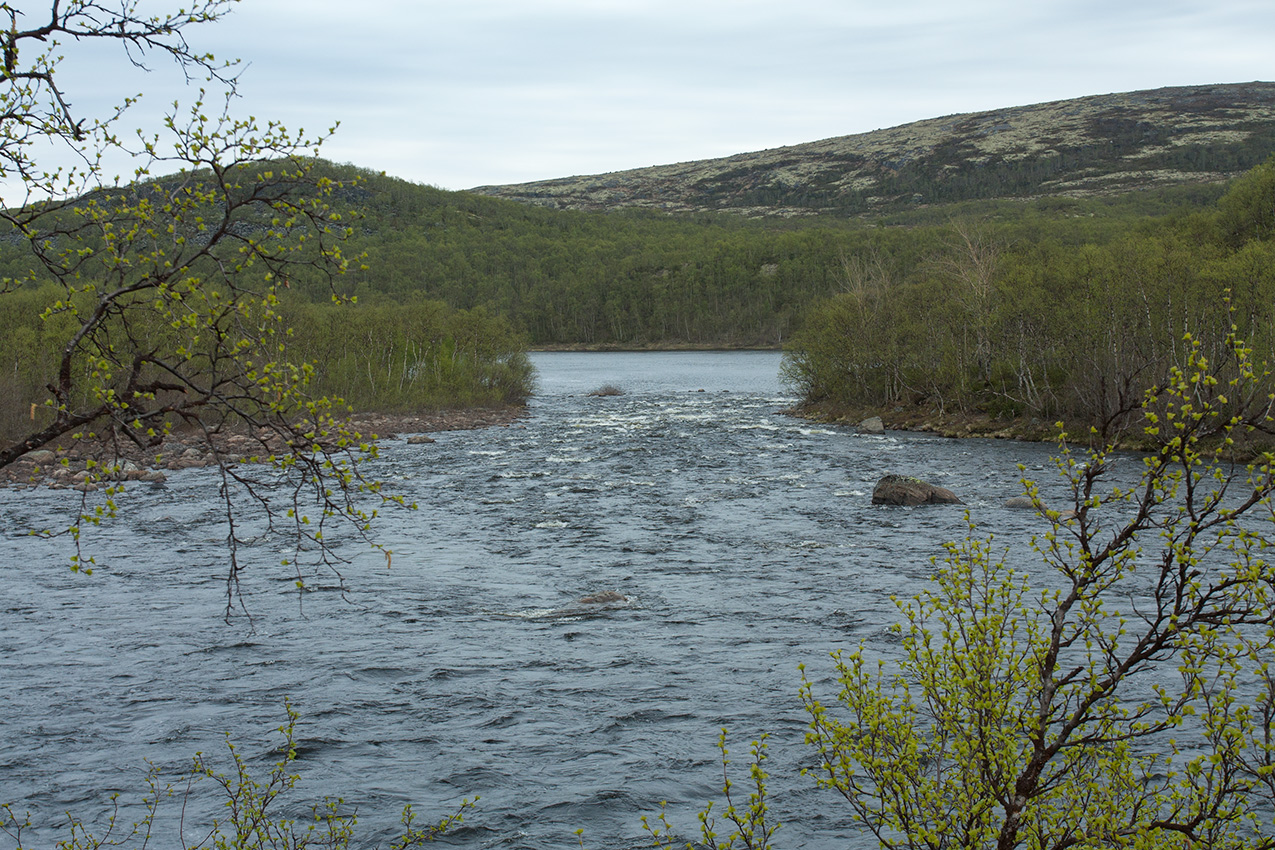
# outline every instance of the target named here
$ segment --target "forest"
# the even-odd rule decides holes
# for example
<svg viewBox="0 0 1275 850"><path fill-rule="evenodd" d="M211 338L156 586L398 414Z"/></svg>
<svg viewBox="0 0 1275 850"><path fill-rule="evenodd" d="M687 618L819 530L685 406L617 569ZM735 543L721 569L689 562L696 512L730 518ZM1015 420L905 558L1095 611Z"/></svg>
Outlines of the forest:
<svg viewBox="0 0 1275 850"><path fill-rule="evenodd" d="M906 414L910 408L980 415L992 420L1037 419L1050 424L1058 419L1111 434L1128 426L1127 416L1174 365L1184 363L1193 339L1209 362L1221 367L1230 360L1227 338L1232 332L1264 363L1273 351L1272 300L1275 295L1275 161L1268 161L1234 182L1215 204L1132 221L1099 239L1085 238L1062 223L1032 231L1021 222L961 218L939 228L922 259L883 241L843 257L840 288L811 307L802 330L790 342L785 367L811 413L845 415L867 410Z"/></svg>
<svg viewBox="0 0 1275 850"><path fill-rule="evenodd" d="M292 362L314 364L309 390L315 395L339 399L357 411L398 412L523 404L532 390L533 371L525 353L525 338L505 319L493 316L482 309L458 310L438 301L414 299L401 303L332 304L297 301L282 308L283 321L292 328L288 355ZM57 288L45 284L6 294L8 308L0 313L0 437L18 433L45 413L41 406L71 326L67 315L44 312L62 295ZM165 331L159 325L150 329L155 339Z"/></svg>
<svg viewBox="0 0 1275 850"><path fill-rule="evenodd" d="M889 215L750 219L722 214L674 216L632 209L605 213L558 210L414 184L347 165L318 162L315 170L341 184L331 201L349 231L342 249L353 261L341 277L308 276L303 263L279 291L293 358L314 364L315 389L368 411L521 403L534 388L526 349L785 348L787 373L811 416L834 416L915 408L1007 419L1111 423L1181 351L1186 332L1220 347L1232 320L1259 356L1271 349L1271 199L1275 194L1275 164L1267 162L1228 187L1212 184L1082 198L991 199L931 206ZM0 276L18 283L0 320L0 430L16 428L41 396L65 332L57 314L45 315L57 292L32 269L21 239L0 238Z"/></svg>
<svg viewBox="0 0 1275 850"><path fill-rule="evenodd" d="M809 307L845 287L846 258L889 257L899 275L911 275L948 250L952 221L980 221L998 229L1006 240L1053 241L1061 245L1106 244L1145 221L1214 204L1221 190L1209 185L1090 199L988 200L938 206L883 217L825 216L757 220L722 214L678 216L631 210L597 213L530 206L474 194L446 192L364 172L355 202L362 213L352 243L367 253L366 268L349 273L341 284L350 295L437 299L460 309L484 308L515 323L533 348L782 348L805 322Z"/></svg>

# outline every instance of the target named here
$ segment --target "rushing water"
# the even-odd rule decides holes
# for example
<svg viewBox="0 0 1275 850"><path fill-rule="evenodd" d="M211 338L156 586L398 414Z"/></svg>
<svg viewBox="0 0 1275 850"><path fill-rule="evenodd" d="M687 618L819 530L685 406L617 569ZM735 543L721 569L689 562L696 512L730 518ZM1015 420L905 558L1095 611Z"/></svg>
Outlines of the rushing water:
<svg viewBox="0 0 1275 850"><path fill-rule="evenodd" d="M983 529L1017 542L1041 527L1038 518L1000 506L1019 491L1017 463L1049 485L1048 446L903 434L865 436L780 415L792 399L779 382L777 353L536 354L541 386L527 418L510 427L439 434L434 445L390 444L374 471L420 507L386 516L378 531L394 559L338 539L350 594L323 580L300 600L279 563L290 543L263 533L251 548L245 600L255 619L222 622L226 534L210 474L196 469L172 474L166 488L138 485L120 500L124 518L93 533L86 544L103 565L88 577L66 569L69 542L32 539L25 530L65 521L67 492L0 490L0 800L30 811L42 837L66 810L91 822L108 811L111 792L137 799L147 760L169 773L184 769L196 750L220 757L229 731L252 764L267 763L287 697L300 712L299 797L343 796L367 845L388 840L404 802L426 817L476 793L482 802L449 841L463 847L573 847L578 826L592 848L645 846L639 818L668 800L670 820L690 834L698 808L721 793L716 734L725 725L741 779L750 739L770 732L772 806L782 847L864 847L837 799L798 774L813 759L801 742L807 720L795 695L802 661L829 700L835 695L827 652L860 643L888 656L897 612L889 596L916 593L945 541L965 533L961 507L891 508L870 505L871 486L885 472L919 475L960 493ZM585 607L574 600L609 589L625 595L623 603ZM173 820L160 821L161 846L175 846ZM616 397L587 394L608 383L625 391ZM195 789L194 809L211 799L207 783Z"/></svg>

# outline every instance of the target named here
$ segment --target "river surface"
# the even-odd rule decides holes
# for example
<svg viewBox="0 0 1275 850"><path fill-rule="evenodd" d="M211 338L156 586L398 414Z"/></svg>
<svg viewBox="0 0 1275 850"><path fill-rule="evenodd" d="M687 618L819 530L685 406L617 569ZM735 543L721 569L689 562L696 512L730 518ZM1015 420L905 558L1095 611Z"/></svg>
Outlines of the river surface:
<svg viewBox="0 0 1275 850"><path fill-rule="evenodd" d="M339 796L359 815L357 847L388 843L403 804L413 802L422 819L442 814L466 796L483 798L447 843L470 848L573 848L580 827L589 848L649 847L639 821L667 799L669 819L689 837L704 802L720 797L719 729L727 726L734 768L744 780L749 740L769 732L772 813L783 823L776 846L813 849L871 846L850 824L845 805L798 773L815 761L801 742L807 721L796 694L803 661L825 700L835 699L828 652L865 642L870 652L889 656L897 647L888 627L900 618L889 597L919 592L943 543L966 531L962 507L874 508L871 487L886 472L917 475L958 492L983 530L1020 546L1042 521L1000 506L1019 491L1019 462L1051 492L1050 446L987 440L954 441L914 434L866 436L781 415L793 399L778 378L779 354L739 353L536 354L540 388L525 419L509 427L439 434L432 445L389 444L373 471L419 507L387 514L376 532L394 558L337 537L349 592L321 575L302 598L278 561L291 554L289 540L262 533L246 551L245 601L252 616L223 621L226 531L212 474L201 469L172 473L166 487L138 484L119 499L123 518L89 534L85 545L101 564L91 577L68 571L69 541L31 539L26 530L66 524L68 492L0 490L0 801L29 812L45 847L66 810L91 822L108 812L111 792L137 801L147 761L173 776L200 750L221 759L228 731L254 767L269 762L288 698L300 713L297 800ZM176 846L174 808L159 817L156 846ZM580 605L578 598L610 590L627 598L607 605ZM191 810L209 805L213 788L207 782L195 788ZM606 384L623 395L588 395Z"/></svg>

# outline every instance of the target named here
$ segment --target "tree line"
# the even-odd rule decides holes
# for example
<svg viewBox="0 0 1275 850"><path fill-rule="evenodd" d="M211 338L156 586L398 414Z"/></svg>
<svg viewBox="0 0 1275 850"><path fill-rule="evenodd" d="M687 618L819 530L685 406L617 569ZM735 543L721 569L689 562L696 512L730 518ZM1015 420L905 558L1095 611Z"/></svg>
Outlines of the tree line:
<svg viewBox="0 0 1275 850"><path fill-rule="evenodd" d="M321 387L366 408L482 403L526 397L531 371L514 350L529 347L623 348L790 347L789 370L811 406L878 406L923 399L941 409L978 409L994 415L1100 415L1124 397L1110 379L1173 351L1184 325L1164 312L1195 322L1217 299L1185 304L1216 281L1241 276L1234 297L1253 323L1263 311L1261 246L1226 248L1220 209L1236 200L1219 201L1220 189L1204 186L1092 199L989 200L922 209L875 218L817 217L762 221L722 215L675 217L635 210L604 214L550 209L428 187L321 160L308 164L314 176L336 187L323 200L341 228L344 273L334 276L317 264L293 263L276 289L293 331L287 344L316 366ZM14 429L39 397L64 329L35 317L54 300L17 233L0 240L0 273L14 281L0 358L6 390L0 427ZM1146 325L1144 334L1100 342L1087 310L1108 318L1125 311L1118 327ZM438 329L453 322L469 343L441 340ZM160 196L165 177L136 194ZM1136 291L1148 306L1141 310L1122 294ZM248 219L242 226L268 231L269 221Z"/></svg>
<svg viewBox="0 0 1275 850"><path fill-rule="evenodd" d="M326 165L334 179L348 185L337 194L351 228L348 249L366 254L366 260L335 282L342 294L403 300L418 298L442 301L458 309L484 308L525 332L531 347L675 348L680 347L782 347L803 324L809 307L842 287L844 257L883 252L906 270L935 254L947 238L942 227L950 218L977 217L1005 223L1024 239L1047 237L1069 247L1088 240L1103 245L1147 217L1216 201L1218 192L1207 185L1083 201L1061 198L1014 201L989 200L915 210L881 217L819 216L756 220L721 214L674 216L635 210L595 213L531 206L501 199L422 186L348 166ZM293 293L326 301L328 280L300 275L291 281Z"/></svg>
<svg viewBox="0 0 1275 850"><path fill-rule="evenodd" d="M504 318L494 316L482 308L456 310L443 302L418 298L398 303L369 299L367 303L336 304L289 298L278 307L282 325L290 329L284 343L292 362L309 366L308 393L339 400L359 411L397 412L523 404L533 389L534 371L526 355L526 339ZM0 436L23 433L50 416L45 404L65 343L74 330L74 316L49 309L64 293L50 285L24 288L7 294L7 309L0 312ZM145 337L151 347L175 343L174 330L155 317L142 317L133 322L132 334Z"/></svg>
<svg viewBox="0 0 1275 850"><path fill-rule="evenodd" d="M810 409L827 413L917 405L996 418L1032 417L1073 421L1108 430L1139 403L1144 392L1184 359L1190 336L1199 341L1209 362L1226 362L1225 341L1232 327L1261 361L1275 351L1272 303L1275 292L1275 223L1271 212L1275 189L1274 159L1239 178L1216 203L1203 210L1136 222L1104 240L1068 240L1058 228L1029 230L1014 222L963 219L936 228L936 242L919 263L881 241L841 256L838 291L813 304L788 350L786 369Z"/></svg>

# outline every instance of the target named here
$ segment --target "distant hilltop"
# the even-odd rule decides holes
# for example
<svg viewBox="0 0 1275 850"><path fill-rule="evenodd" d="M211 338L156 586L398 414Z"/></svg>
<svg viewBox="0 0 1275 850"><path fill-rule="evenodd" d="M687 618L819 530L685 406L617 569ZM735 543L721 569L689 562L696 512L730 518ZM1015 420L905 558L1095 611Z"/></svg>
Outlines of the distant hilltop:
<svg viewBox="0 0 1275 850"><path fill-rule="evenodd" d="M883 130L714 159L511 185L478 187L470 191L555 208L601 211L623 208L646 208L678 213L714 211L756 216L855 215L976 199L1109 194L1195 183L1221 183L1264 161L1275 149L1275 82L1253 82L1181 87L1096 96L930 119Z"/></svg>

